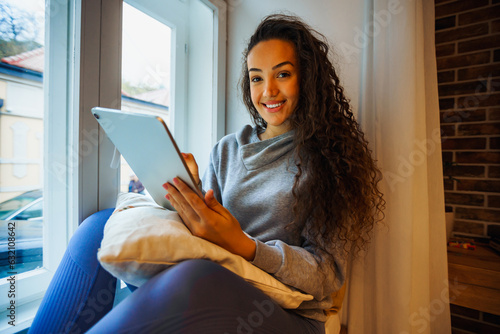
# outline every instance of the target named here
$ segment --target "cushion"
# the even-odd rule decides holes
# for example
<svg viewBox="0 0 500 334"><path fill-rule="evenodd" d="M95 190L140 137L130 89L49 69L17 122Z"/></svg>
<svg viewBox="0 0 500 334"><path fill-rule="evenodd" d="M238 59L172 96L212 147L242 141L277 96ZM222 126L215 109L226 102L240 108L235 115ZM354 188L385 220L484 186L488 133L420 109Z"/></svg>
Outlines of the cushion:
<svg viewBox="0 0 500 334"><path fill-rule="evenodd" d="M98 254L98 259L104 269L125 282L139 287L156 274L175 264L188 259L209 259L223 266L240 276L248 282L261 290L284 308L295 309L304 301L313 300L312 295L302 293L284 284L269 274L240 257L204 239L194 236L184 224L176 212L170 211L158 205L148 196L132 193L119 193L115 210L107 222L104 231L104 235Z"/></svg>

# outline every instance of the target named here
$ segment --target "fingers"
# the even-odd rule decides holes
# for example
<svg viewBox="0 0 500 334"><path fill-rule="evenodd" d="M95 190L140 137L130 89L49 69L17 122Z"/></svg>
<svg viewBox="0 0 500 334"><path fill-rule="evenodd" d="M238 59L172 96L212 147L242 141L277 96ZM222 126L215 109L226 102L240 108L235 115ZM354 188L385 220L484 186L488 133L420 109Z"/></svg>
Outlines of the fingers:
<svg viewBox="0 0 500 334"><path fill-rule="evenodd" d="M201 217L200 213L208 208L204 201L184 182L178 178L174 178L173 181L175 186L180 194L183 196L186 203L192 207L194 211L196 211Z"/></svg>
<svg viewBox="0 0 500 334"><path fill-rule="evenodd" d="M188 168L192 175L195 180L196 184L198 184L200 179L199 178L199 173L198 166L193 155L190 153L181 153L188 167Z"/></svg>
<svg viewBox="0 0 500 334"><path fill-rule="evenodd" d="M187 202L185 198L175 187L168 183L166 183L162 186L169 192L165 197L169 200L172 206L173 206L188 228L193 232L194 225L199 221L199 217L188 202Z"/></svg>
<svg viewBox="0 0 500 334"><path fill-rule="evenodd" d="M213 190L211 189L206 192L205 197L205 202L208 207L218 213L224 216L227 211L217 200L214 196Z"/></svg>

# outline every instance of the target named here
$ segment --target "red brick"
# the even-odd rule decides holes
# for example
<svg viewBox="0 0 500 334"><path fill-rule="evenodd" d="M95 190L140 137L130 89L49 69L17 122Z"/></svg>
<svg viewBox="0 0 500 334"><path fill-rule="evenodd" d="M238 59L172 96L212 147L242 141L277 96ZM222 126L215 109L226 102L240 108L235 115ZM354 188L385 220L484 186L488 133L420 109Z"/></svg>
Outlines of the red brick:
<svg viewBox="0 0 500 334"><path fill-rule="evenodd" d="M492 34L485 37L483 37L471 40L458 43L458 53L472 52L474 51L488 49L500 47L500 34Z"/></svg>
<svg viewBox="0 0 500 334"><path fill-rule="evenodd" d="M485 123L463 124L458 125L457 135L465 136L476 135L494 135L500 133L500 122L483 122Z"/></svg>
<svg viewBox="0 0 500 334"><path fill-rule="evenodd" d="M436 57L438 58L446 56L454 55L455 53L456 44L454 43L450 43L452 44L444 44L437 46L436 47Z"/></svg>
<svg viewBox="0 0 500 334"><path fill-rule="evenodd" d="M441 124L452 123L471 122L486 121L486 109L478 109L476 110L472 110L450 111L440 112L440 119Z"/></svg>
<svg viewBox="0 0 500 334"><path fill-rule="evenodd" d="M459 69L457 73L458 73L458 81L476 79L483 80L489 77L496 77L500 76L500 67L497 63L493 65L479 66L464 68L466 69Z"/></svg>
<svg viewBox="0 0 500 334"><path fill-rule="evenodd" d="M442 150L459 150L482 149L486 149L486 138L457 138L455 139L447 139L442 142Z"/></svg>
<svg viewBox="0 0 500 334"><path fill-rule="evenodd" d="M487 88L483 82L479 81L472 81L470 82L466 82L454 84L442 84L438 86L439 97L470 94L473 93L479 93L486 92Z"/></svg>
<svg viewBox="0 0 500 334"><path fill-rule="evenodd" d="M443 163L447 162L451 162L453 159L453 153L451 152L442 152L442 159Z"/></svg>
<svg viewBox="0 0 500 334"><path fill-rule="evenodd" d="M488 195L488 207L499 208L500 208L500 196L492 195Z"/></svg>
<svg viewBox="0 0 500 334"><path fill-rule="evenodd" d="M438 30L446 29L450 28L455 27L456 23L456 16L454 15L452 16L446 17L439 19L438 18L435 22L435 31L440 31Z"/></svg>
<svg viewBox="0 0 500 334"><path fill-rule="evenodd" d="M489 91L489 92L494 93L492 92L500 91L500 78L494 78L490 80Z"/></svg>
<svg viewBox="0 0 500 334"><path fill-rule="evenodd" d="M488 195L488 207L493 207L500 208L500 196L492 195Z"/></svg>
<svg viewBox="0 0 500 334"><path fill-rule="evenodd" d="M458 238L463 238L469 240L478 244L479 245L486 245L489 243L490 239L490 238L484 235L485 236L477 235L472 235L464 233L458 232L454 232L454 236ZM472 334L469 332L467 332L467 334Z"/></svg>
<svg viewBox="0 0 500 334"><path fill-rule="evenodd" d="M451 330L451 334L471 334L471 332L465 331L452 327ZM453 322L451 325L453 326Z"/></svg>
<svg viewBox="0 0 500 334"><path fill-rule="evenodd" d="M443 138L448 137L455 136L455 125L441 125L441 134Z"/></svg>
<svg viewBox="0 0 500 334"><path fill-rule="evenodd" d="M495 109L491 109L488 114L488 120L500 120L500 108L493 108Z"/></svg>
<svg viewBox="0 0 500 334"><path fill-rule="evenodd" d="M496 21L491 22L491 33L495 33L500 32L500 20L496 20ZM500 15L497 15L497 17L500 16ZM500 6L499 7L500 9Z"/></svg>
<svg viewBox="0 0 500 334"><path fill-rule="evenodd" d="M445 180L444 178L444 190L453 190L454 188L454 181L450 179L446 178Z"/></svg>
<svg viewBox="0 0 500 334"><path fill-rule="evenodd" d="M437 69L440 70L448 69L452 68L469 66L472 64L476 64L476 65L488 63L490 62L490 51L483 51L481 52L475 53L437 59Z"/></svg>
<svg viewBox="0 0 500 334"><path fill-rule="evenodd" d="M496 106L500 105L500 93L488 93L486 94L477 94L472 96L460 97L457 100L457 107L462 109L463 108L475 108L489 106Z"/></svg>
<svg viewBox="0 0 500 334"><path fill-rule="evenodd" d="M472 309L461 306L450 304L450 311L452 314L465 316L466 317L475 319L479 319L479 314L481 313L477 310Z"/></svg>
<svg viewBox="0 0 500 334"><path fill-rule="evenodd" d="M457 190L469 191L488 192L500 192L500 181L490 180L482 180L464 179L460 179L457 183Z"/></svg>
<svg viewBox="0 0 500 334"><path fill-rule="evenodd" d="M498 325L500 325L500 316L484 312L483 315L483 321L486 322ZM495 225L490 225L487 227L500 227L499 225L493 226ZM500 234L497 233L500 232L500 231L496 231L498 232L494 235L500 235ZM499 330L500 332L500 329Z"/></svg>
<svg viewBox="0 0 500 334"><path fill-rule="evenodd" d="M451 330L451 334L471 334L471 332L465 331L452 327ZM453 322L452 325L453 327Z"/></svg>
<svg viewBox="0 0 500 334"><path fill-rule="evenodd" d="M445 99L439 99L439 106L440 110L442 110L453 109L455 105L455 101L454 98L447 98Z"/></svg>
<svg viewBox="0 0 500 334"><path fill-rule="evenodd" d="M452 41L475 37L486 35L489 33L489 27L488 23L479 23L479 24L448 30L435 33L435 43L440 44Z"/></svg>
<svg viewBox="0 0 500 334"><path fill-rule="evenodd" d="M487 235L491 237L500 237L500 224L488 224L487 227ZM500 323L500 317L491 315L491 314L485 312L484 314L483 312L483 321L486 322L493 323L499 325Z"/></svg>
<svg viewBox="0 0 500 334"><path fill-rule="evenodd" d="M473 24L471 23L483 22L500 17L500 6L488 6L488 7L464 13L458 15L458 24L460 25Z"/></svg>
<svg viewBox="0 0 500 334"><path fill-rule="evenodd" d="M459 193L451 192L445 192L445 204L457 204L475 206L484 206L485 199L484 195L478 194Z"/></svg>
<svg viewBox="0 0 500 334"><path fill-rule="evenodd" d="M446 71L438 72L438 83L442 83L451 82L455 81L455 71L453 70L449 71Z"/></svg>
<svg viewBox="0 0 500 334"><path fill-rule="evenodd" d="M455 223L456 225L456 220L464 219L467 220L474 220L483 221L496 222L500 222L500 210L492 209L474 208L470 208L456 207L455 212ZM480 234L479 232L475 234ZM454 227L455 230L455 225Z"/></svg>
<svg viewBox="0 0 500 334"><path fill-rule="evenodd" d="M458 232L470 234L480 235L484 235L485 228L485 224L481 223L462 221L456 218L457 216L456 214L453 226L453 231Z"/></svg>
<svg viewBox="0 0 500 334"><path fill-rule="evenodd" d="M490 137L489 140L489 148L495 150L500 150L500 137Z"/></svg>
<svg viewBox="0 0 500 334"><path fill-rule="evenodd" d="M500 162L500 152L456 152L456 162L461 163L470 163L499 164Z"/></svg>
<svg viewBox="0 0 500 334"><path fill-rule="evenodd" d="M491 178L500 178L500 166L488 166L488 177Z"/></svg>
<svg viewBox="0 0 500 334"><path fill-rule="evenodd" d="M451 164L447 162L443 162L443 173L445 176L460 177L485 177L485 167L483 166L465 165Z"/></svg>
<svg viewBox="0 0 500 334"><path fill-rule="evenodd" d="M465 330L471 333L498 333L498 327L484 323L476 321L462 317L456 316L451 316L451 322L453 327Z"/></svg>
<svg viewBox="0 0 500 334"><path fill-rule="evenodd" d="M461 12L489 5L489 0L460 0L449 3L438 5L436 5L435 10L435 18L446 16L452 14Z"/></svg>

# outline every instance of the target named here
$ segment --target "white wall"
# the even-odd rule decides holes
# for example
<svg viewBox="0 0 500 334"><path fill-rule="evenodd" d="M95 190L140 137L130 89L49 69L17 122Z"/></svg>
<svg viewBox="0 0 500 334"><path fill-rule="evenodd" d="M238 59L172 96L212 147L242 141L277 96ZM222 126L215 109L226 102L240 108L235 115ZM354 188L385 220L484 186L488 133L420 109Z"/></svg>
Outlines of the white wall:
<svg viewBox="0 0 500 334"><path fill-rule="evenodd" d="M334 52L333 60L345 89L347 97L351 100L355 113L357 109L359 85L361 51L358 40L362 29L363 9L363 0L314 0L310 1L292 0L228 0L228 34L227 57L227 92L226 133L231 133L237 131L245 124L252 123L242 102L237 87L240 74L242 53L247 41L263 17L271 13L282 12L299 16L304 19L307 23L327 37ZM349 58L344 50L349 50Z"/></svg>

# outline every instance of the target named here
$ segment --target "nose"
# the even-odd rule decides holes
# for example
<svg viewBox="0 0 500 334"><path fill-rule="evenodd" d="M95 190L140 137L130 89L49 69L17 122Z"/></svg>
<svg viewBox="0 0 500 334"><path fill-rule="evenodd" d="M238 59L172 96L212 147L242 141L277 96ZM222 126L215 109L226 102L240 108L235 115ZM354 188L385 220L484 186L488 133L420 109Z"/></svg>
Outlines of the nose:
<svg viewBox="0 0 500 334"><path fill-rule="evenodd" d="M265 81L264 91L263 95L266 97L274 97L278 95L279 90L274 80L272 79L270 79Z"/></svg>

